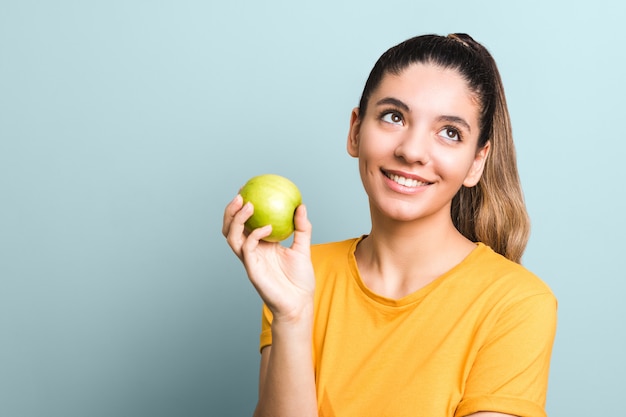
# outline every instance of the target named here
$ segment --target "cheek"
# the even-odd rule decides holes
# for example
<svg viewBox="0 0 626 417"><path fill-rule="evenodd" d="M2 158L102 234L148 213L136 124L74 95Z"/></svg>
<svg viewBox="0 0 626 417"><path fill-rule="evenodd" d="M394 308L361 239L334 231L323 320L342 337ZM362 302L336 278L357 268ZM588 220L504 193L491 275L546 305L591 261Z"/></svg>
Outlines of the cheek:
<svg viewBox="0 0 626 417"><path fill-rule="evenodd" d="M433 155L433 160L436 164L441 175L453 179L461 180L465 179L471 168L474 160L474 155L465 153L440 152Z"/></svg>
<svg viewBox="0 0 626 417"><path fill-rule="evenodd" d="M359 150L359 170L362 177L365 180L378 174L380 166L390 163L387 161L394 156L394 150L383 140L380 137L376 138L370 135L362 135Z"/></svg>
<svg viewBox="0 0 626 417"><path fill-rule="evenodd" d="M370 129L368 130L364 129L361 136L361 140L359 150L359 154L362 159L374 160L392 157L395 155L395 148L394 137L384 133Z"/></svg>

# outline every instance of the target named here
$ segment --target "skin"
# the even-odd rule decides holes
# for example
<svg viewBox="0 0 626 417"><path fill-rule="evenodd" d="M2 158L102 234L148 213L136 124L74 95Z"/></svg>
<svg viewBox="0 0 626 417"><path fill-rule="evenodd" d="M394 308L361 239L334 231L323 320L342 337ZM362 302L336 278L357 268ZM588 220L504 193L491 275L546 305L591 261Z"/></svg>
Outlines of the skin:
<svg viewBox="0 0 626 417"><path fill-rule="evenodd" d="M369 100L367 114L359 116L359 109L353 109L347 146L348 153L359 160L359 168L363 184L369 198L372 227L370 234L357 249L356 256L361 274L366 284L374 291L391 298L400 298L417 290L455 266L475 248L475 244L468 240L455 229L450 216L451 201L461 186L472 187L479 181L489 149L489 145L477 150L479 131L479 109L464 80L454 70L445 70L432 65L419 64L410 66L399 75L387 75ZM409 187L397 183L388 178L388 174L395 174L416 181L418 185Z"/></svg>
<svg viewBox="0 0 626 417"><path fill-rule="evenodd" d="M273 345L262 350L259 386L259 399L254 416L317 416L317 404L312 360L312 344L313 300L315 281L310 258L311 225L307 217L305 205L299 206L294 216L295 230L292 246L288 249L277 243L269 243L260 240L271 233L271 226L256 229L246 236L243 223L253 214L252 204L243 205L243 199L239 195L225 208L223 232L230 246L243 263L249 278L263 300L274 314L272 325Z"/></svg>
<svg viewBox="0 0 626 417"><path fill-rule="evenodd" d="M348 154L358 159L363 185L369 196L372 230L357 248L356 257L363 280L373 291L391 298L401 298L419 289L457 264L475 248L475 244L465 238L455 229L450 216L451 200L461 186L472 187L480 179L490 145L477 149L479 107L464 81L456 72L431 65L417 64L409 67L398 75L386 75L369 100L367 114L359 115L359 109L352 110L347 145ZM311 226L303 204L296 211L294 241L290 248L260 240L271 233L271 225L246 234L243 223L252 215L253 207L238 196L225 208L223 233L233 251L243 263L251 282L273 314L273 344L263 349L261 356L259 395L255 416L318 416L312 357L313 300L315 280L310 258ZM401 185L389 178L389 174L410 178L412 183ZM493 412L479 412L471 416L480 417L509 416Z"/></svg>

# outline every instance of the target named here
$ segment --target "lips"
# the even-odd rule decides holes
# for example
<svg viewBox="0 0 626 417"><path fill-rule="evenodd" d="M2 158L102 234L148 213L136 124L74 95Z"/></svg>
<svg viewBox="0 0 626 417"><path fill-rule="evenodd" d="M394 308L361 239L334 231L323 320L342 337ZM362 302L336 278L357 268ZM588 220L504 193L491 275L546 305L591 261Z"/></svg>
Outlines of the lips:
<svg viewBox="0 0 626 417"><path fill-rule="evenodd" d="M383 174L388 178L400 185L405 187L414 188L421 186L425 186L430 184L432 184L421 179L411 178L402 175L396 174L391 172L383 171Z"/></svg>

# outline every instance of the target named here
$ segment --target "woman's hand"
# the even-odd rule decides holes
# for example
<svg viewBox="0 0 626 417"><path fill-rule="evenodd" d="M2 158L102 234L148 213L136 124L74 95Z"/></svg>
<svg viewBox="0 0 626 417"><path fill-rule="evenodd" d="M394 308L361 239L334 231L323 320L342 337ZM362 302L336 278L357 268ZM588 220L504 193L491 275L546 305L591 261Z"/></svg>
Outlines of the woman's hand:
<svg viewBox="0 0 626 417"><path fill-rule="evenodd" d="M311 314L315 284L314 273L310 258L310 248L312 227L307 217L305 205L300 205L296 210L294 219L295 227L294 238L291 247L287 248L278 243L272 243L261 240L271 234L271 225L259 228L249 233L245 230L244 223L253 213L252 203L243 204L242 196L238 195L225 208L222 232L231 248L243 263L250 280L265 303L273 314L274 321L287 322L300 319L303 314Z"/></svg>

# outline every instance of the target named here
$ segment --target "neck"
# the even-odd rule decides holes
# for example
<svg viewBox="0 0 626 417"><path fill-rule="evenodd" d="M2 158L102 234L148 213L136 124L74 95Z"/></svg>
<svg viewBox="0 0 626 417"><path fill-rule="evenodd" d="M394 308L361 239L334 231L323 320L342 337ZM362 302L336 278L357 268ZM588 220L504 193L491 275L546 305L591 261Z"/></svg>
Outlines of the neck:
<svg viewBox="0 0 626 417"><path fill-rule="evenodd" d="M475 244L459 233L448 216L446 220L435 221L422 219L414 222L402 222L390 220L378 221L372 220L372 230L366 239L361 242L356 253L358 265L363 281L373 291L390 298L400 298L409 294L426 285L445 273L459 263L475 248Z"/></svg>

